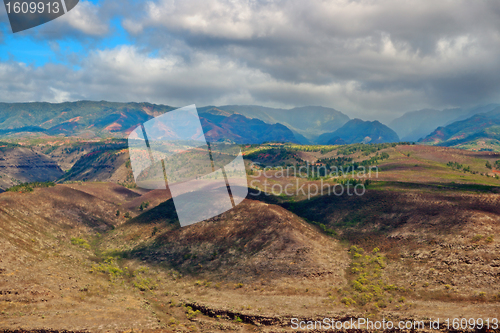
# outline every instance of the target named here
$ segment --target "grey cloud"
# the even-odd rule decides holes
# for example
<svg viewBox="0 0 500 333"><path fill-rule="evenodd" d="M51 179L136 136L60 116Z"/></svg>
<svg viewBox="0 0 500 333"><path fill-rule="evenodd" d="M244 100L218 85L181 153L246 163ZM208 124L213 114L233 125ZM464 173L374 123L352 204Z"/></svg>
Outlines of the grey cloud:
<svg viewBox="0 0 500 333"><path fill-rule="evenodd" d="M26 89L33 92L34 97L53 98L76 98L148 101L173 105L204 104L264 104L272 106L326 105L365 119L390 119L412 109L453 107L500 101L500 80L497 74L500 69L500 1L490 1L366 0L307 1L297 0L163 0L147 2L107 0L88 14L88 19L78 24L61 21L59 30L68 26L76 38L98 38L109 33L109 19L123 15L123 25L135 42L135 46L93 52L88 58L82 61L78 71L58 66L28 69L10 63L3 65L26 76ZM52 78L49 73L58 70L61 78ZM47 79L47 88L34 88ZM29 71L37 73L29 83ZM0 94L4 95L5 86L0 85ZM105 25L91 24L99 19ZM157 50L155 57L147 55Z"/></svg>
<svg viewBox="0 0 500 333"><path fill-rule="evenodd" d="M88 1L82 0L76 6L66 14L46 24L18 33L17 36L24 37L29 37L40 40L47 40L52 41L66 39L75 39L83 41L91 42L97 39L98 40L108 35L112 32L109 26L112 18L123 12L123 8L114 1L106 1L98 5L96 5ZM3 18L1 22L7 26L9 25L4 6L0 6L0 16Z"/></svg>
<svg viewBox="0 0 500 333"><path fill-rule="evenodd" d="M149 16L128 19L129 24L135 27L138 41L159 47L167 47L157 35L166 34L185 43L186 48L224 56L267 74L278 81L320 85L345 84L354 80L365 94L378 93L382 95L405 94L410 89L423 98L418 105L409 105L405 109L421 106L452 106L458 103L479 103L499 98L497 93L500 83L495 77L499 66L500 40L500 3L492 1L450 1L444 2L388 0L376 1L248 1L196 0L180 2L165 0L145 8ZM387 100L385 110L405 107ZM150 28L147 39L137 32ZM277 96L277 101L287 103Z"/></svg>

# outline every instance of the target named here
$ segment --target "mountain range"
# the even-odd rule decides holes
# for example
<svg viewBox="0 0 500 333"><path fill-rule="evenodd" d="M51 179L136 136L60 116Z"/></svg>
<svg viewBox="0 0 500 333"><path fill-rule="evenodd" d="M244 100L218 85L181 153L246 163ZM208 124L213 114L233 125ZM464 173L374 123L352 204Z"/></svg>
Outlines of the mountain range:
<svg viewBox="0 0 500 333"><path fill-rule="evenodd" d="M404 141L417 141L432 133L437 127L446 126L454 122L464 120L476 114L488 112L500 106L500 104L488 104L490 105L476 107L468 109L457 108L441 110L429 109L408 112L388 124L399 136Z"/></svg>
<svg viewBox="0 0 500 333"><path fill-rule="evenodd" d="M164 113L176 109L169 106L146 103L118 103L102 101L98 102L88 101L57 103L0 103L0 135L15 135L21 133L34 133L50 135L59 135L91 137L95 136L108 137L126 137L136 126ZM249 143L259 143L270 141L298 142L292 131L282 124L270 124L258 119L251 119L239 114L225 112L221 110L210 110L204 113L202 108L199 113L203 129L209 141L215 141L230 140L238 144Z"/></svg>
<svg viewBox="0 0 500 333"><path fill-rule="evenodd" d="M467 148L473 144L478 147L482 147L483 150L494 150L490 146L500 146L500 106L493 110L485 113L477 114L467 119L455 122L443 127L439 127L428 136L419 141L423 143L443 146L463 148Z"/></svg>
<svg viewBox="0 0 500 333"><path fill-rule="evenodd" d="M324 144L333 145L338 144L367 143L374 143L397 142L399 141L399 137L393 130L377 121L365 121L358 119L354 119L349 121L340 128L331 133L325 133L319 136L317 140L318 144Z"/></svg>
<svg viewBox="0 0 500 333"><path fill-rule="evenodd" d="M170 106L147 103L119 103L103 101L98 102L90 101L79 101L55 104L38 102L32 103L0 103L0 135L18 135L24 133L93 137L125 137L138 125L175 108ZM335 131L349 121L349 117L341 112L331 108L315 106L299 107L287 110L257 106L246 106L231 105L218 107L210 106L198 108L199 113L204 131L208 140L212 141L229 140L239 143L261 143L267 141L282 141L308 144L316 141L317 137L321 134Z"/></svg>
<svg viewBox="0 0 500 333"><path fill-rule="evenodd" d="M255 144L272 141L311 144L377 143L400 141L419 141L426 144L438 144L469 148L479 142L483 149L500 150L495 144L497 130L487 124L495 125L495 118L489 113L499 108L500 104L491 104L473 108L437 110L429 109L409 112L394 120L387 126L377 121L363 121L359 119L352 119L336 109L317 106L308 106L289 109L272 108L253 105L208 106L197 108L206 138L213 142L228 140L240 144ZM86 138L125 138L138 125L176 108L171 106L146 103L121 103L102 101L77 101L79 102L51 103L40 102L28 103L0 103L0 137L19 137L27 134L37 136L76 136Z"/></svg>
<svg viewBox="0 0 500 333"><path fill-rule="evenodd" d="M269 124L281 123L293 131L298 140L305 144L315 141L320 134L334 131L342 126L350 120L348 116L341 112L334 109L318 106L307 106L288 109L271 108L253 105L230 105L218 107L216 109L224 111L230 114L237 113L247 117L260 119ZM206 112L214 109L214 107L206 107L200 109L200 113Z"/></svg>

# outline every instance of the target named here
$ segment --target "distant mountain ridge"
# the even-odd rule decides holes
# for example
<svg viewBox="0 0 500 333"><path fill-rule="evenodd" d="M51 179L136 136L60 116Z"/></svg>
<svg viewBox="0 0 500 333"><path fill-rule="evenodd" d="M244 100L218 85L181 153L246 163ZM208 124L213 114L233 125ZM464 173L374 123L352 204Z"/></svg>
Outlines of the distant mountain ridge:
<svg viewBox="0 0 500 333"><path fill-rule="evenodd" d="M468 144L478 143L476 142L481 140L484 144L487 141L494 145L500 145L500 106L493 110L485 113L477 114L467 119L455 122L449 125L443 127L439 127L428 136L420 140L420 142L435 145L453 147L461 147Z"/></svg>
<svg viewBox="0 0 500 333"><path fill-rule="evenodd" d="M348 116L341 112L332 108L317 106L307 106L288 109L272 108L253 105L227 105L225 106L200 108L200 112L209 112L214 109L229 113L237 113L245 116L249 118L256 118L270 124L280 123L284 125L294 132L298 141L302 143L308 143L314 141L320 134L334 131L342 126L350 120Z"/></svg>
<svg viewBox="0 0 500 333"><path fill-rule="evenodd" d="M273 141L286 142L291 142L298 143L292 131L282 124L268 124L258 119L250 119L238 114L234 114L228 117L211 117L211 120L202 112L200 116L205 134L207 140L213 142L225 140L229 140L241 144L249 144Z"/></svg>
<svg viewBox="0 0 500 333"><path fill-rule="evenodd" d="M309 106L284 109L250 105L205 106L198 109L206 137L211 141L229 140L239 144L261 143L267 141L294 142L304 144L317 144L363 142L389 142L397 140L416 141L429 135L439 127L444 127L469 118L474 115L487 113L500 106L500 104L491 104L468 109L449 109L440 111L431 109L410 112L392 121L389 127L378 122L353 121L345 114L332 108L317 106ZM28 103L0 103L0 136L48 135L53 136L108 137L125 138L137 125L177 108L172 106L147 103L124 103L101 101L79 101L75 102L53 103L40 102ZM349 129L335 133L347 124ZM422 142L433 142L432 138ZM480 134L487 137L493 134Z"/></svg>
<svg viewBox="0 0 500 333"><path fill-rule="evenodd" d="M0 135L16 134L25 132L32 133L41 133L49 135L73 135L126 137L136 126L164 113L177 109L170 106L147 103L119 103L102 101L98 102L88 101L80 101L55 104L39 102L31 103L0 103ZM208 110L204 113L202 107L199 113L203 128L209 141L215 141L230 140L238 144L255 143L261 143L267 141L298 142L292 131L282 124L270 124L258 119L253 119L231 112L226 112L222 110Z"/></svg>
<svg viewBox="0 0 500 333"><path fill-rule="evenodd" d="M399 141L399 137L393 130L377 121L364 121L360 119L354 119L349 121L340 128L331 133L325 133L319 136L317 140L317 144L341 144L364 143L374 143L397 142Z"/></svg>
<svg viewBox="0 0 500 333"><path fill-rule="evenodd" d="M43 129L50 135L65 134L71 134L77 132L88 131L112 133L128 133L137 125L154 117L174 109L173 107L148 103L121 103L101 101L97 102L91 101L79 101L77 102L51 103L42 102L24 103L0 103L0 130L12 130L24 128L29 131L34 126Z"/></svg>
<svg viewBox="0 0 500 333"><path fill-rule="evenodd" d="M429 109L407 112L402 116L390 122L389 126L396 131L396 132L403 141L417 141L432 133L436 128L448 125L454 122L466 119L476 114L488 112L500 106L500 104L491 104L483 106L476 107L469 109L458 108L441 110Z"/></svg>

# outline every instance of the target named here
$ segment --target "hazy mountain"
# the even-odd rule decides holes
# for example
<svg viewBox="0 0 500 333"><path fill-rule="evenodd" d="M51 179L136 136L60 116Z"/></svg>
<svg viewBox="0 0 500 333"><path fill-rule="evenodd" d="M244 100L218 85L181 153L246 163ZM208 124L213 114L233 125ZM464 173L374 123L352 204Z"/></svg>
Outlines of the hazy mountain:
<svg viewBox="0 0 500 333"><path fill-rule="evenodd" d="M475 114L488 112L499 106L497 103L484 106L477 107L470 109L463 109L459 108L442 110L428 109L419 110L406 113L402 116L394 120L389 124L395 131L403 141L417 141L433 132L438 127L448 125L456 121L466 119Z"/></svg>
<svg viewBox="0 0 500 333"><path fill-rule="evenodd" d="M374 143L395 142L399 142L399 137L393 130L377 121L365 121L358 119L352 119L340 128L333 132L323 134L317 139L317 143L322 144L336 144L367 143Z"/></svg>
<svg viewBox="0 0 500 333"><path fill-rule="evenodd" d="M216 108L227 112L238 113L250 118L256 118L271 124L280 123L309 140L315 140L320 134L336 130L349 121L349 117L341 112L331 108L316 106L297 107L292 109L281 109L250 105L251 106L229 105ZM299 136L297 136L298 141L305 141ZM210 107L204 108L209 109Z"/></svg>
<svg viewBox="0 0 500 333"><path fill-rule="evenodd" d="M474 143L480 140L484 142L492 140L499 142L500 138L500 107L498 107L492 111L485 113L477 114L467 119L455 122L447 126L439 127L429 135L420 141L426 143L444 146L457 146Z"/></svg>
<svg viewBox="0 0 500 333"><path fill-rule="evenodd" d="M304 145L307 145L312 143L312 141L306 138L306 137L295 131L292 131L294 135L297 142Z"/></svg>

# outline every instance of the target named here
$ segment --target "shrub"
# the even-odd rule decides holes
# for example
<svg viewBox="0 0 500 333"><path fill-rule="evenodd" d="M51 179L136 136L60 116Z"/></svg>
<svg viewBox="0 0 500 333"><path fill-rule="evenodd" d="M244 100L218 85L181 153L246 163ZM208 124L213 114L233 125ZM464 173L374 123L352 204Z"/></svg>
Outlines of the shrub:
<svg viewBox="0 0 500 333"><path fill-rule="evenodd" d="M202 313L198 310L194 311L191 306L186 306L186 315L188 319L191 319L195 317L199 314Z"/></svg>
<svg viewBox="0 0 500 333"><path fill-rule="evenodd" d="M356 303L352 298L345 297L341 299L341 303L346 304L344 305L349 306L353 304L357 304Z"/></svg>
<svg viewBox="0 0 500 333"><path fill-rule="evenodd" d="M109 257L104 260L104 262L99 264L100 265L94 264L93 264L90 272L92 273L97 272L105 273L109 275L110 279L112 281L121 276L125 273L120 269L116 263L113 257Z"/></svg>
<svg viewBox="0 0 500 333"><path fill-rule="evenodd" d="M386 284L383 280L383 271L387 265L385 257L380 254L380 248L376 247L369 252L358 246L352 245L349 250L352 261L350 267L350 276L352 292L352 296L348 297L344 292L339 291L342 296L346 296L340 301L348 306L354 304L363 307L371 303L371 309L379 309L387 306L387 302L392 303L392 297L399 293L404 293L406 290L393 284Z"/></svg>
<svg viewBox="0 0 500 333"><path fill-rule="evenodd" d="M145 201L144 203L143 201L139 207L139 210L142 211L143 211L143 210L148 208L150 204L149 201Z"/></svg>
<svg viewBox="0 0 500 333"><path fill-rule="evenodd" d="M153 290L157 288L157 284L155 284L151 278L146 278L142 276L137 276L134 282L133 283L134 287L142 291L148 291Z"/></svg>
<svg viewBox="0 0 500 333"><path fill-rule="evenodd" d="M477 242L484 238L484 236L479 234L478 234L474 236L473 236L472 240L473 242Z"/></svg>
<svg viewBox="0 0 500 333"><path fill-rule="evenodd" d="M73 245L77 245L81 247L86 249L90 249L90 245L87 242L87 241L81 238L73 237L72 239L71 237L71 242Z"/></svg>
<svg viewBox="0 0 500 333"><path fill-rule="evenodd" d="M155 289L159 286L153 281L153 279L145 276L143 275L148 273L149 269L145 267L142 267L132 272L130 275L134 277L133 286L138 289L142 291L150 291Z"/></svg>
<svg viewBox="0 0 500 333"><path fill-rule="evenodd" d="M23 183L9 188L5 191L18 192L23 192L21 193L31 192L36 188L41 188L52 187L56 185L54 182L33 182L31 183Z"/></svg>

